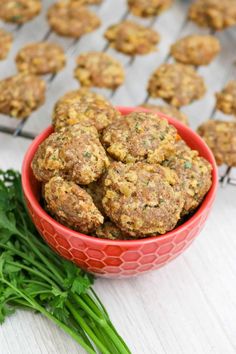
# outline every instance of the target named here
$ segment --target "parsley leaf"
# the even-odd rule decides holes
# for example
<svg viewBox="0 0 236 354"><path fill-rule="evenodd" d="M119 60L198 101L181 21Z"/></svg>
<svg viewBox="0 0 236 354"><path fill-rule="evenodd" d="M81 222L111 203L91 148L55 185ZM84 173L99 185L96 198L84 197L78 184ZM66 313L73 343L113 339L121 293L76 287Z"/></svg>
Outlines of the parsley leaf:
<svg viewBox="0 0 236 354"><path fill-rule="evenodd" d="M93 277L80 269L74 264L59 257L44 243L29 217L26 207L21 186L21 175L13 170L4 171L0 170L0 324L4 322L5 318L20 308L26 308L42 314L55 323L75 340L90 354L96 354L97 351L107 354L111 354L110 347L115 353L130 354L129 349L117 332L112 324L104 307L91 287L93 283Z"/></svg>

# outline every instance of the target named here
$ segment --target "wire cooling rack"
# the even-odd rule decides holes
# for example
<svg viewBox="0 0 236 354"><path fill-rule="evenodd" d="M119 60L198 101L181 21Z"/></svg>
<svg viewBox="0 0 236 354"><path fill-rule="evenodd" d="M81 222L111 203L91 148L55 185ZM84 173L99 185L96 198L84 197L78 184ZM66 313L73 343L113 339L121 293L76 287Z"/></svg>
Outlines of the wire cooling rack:
<svg viewBox="0 0 236 354"><path fill-rule="evenodd" d="M136 106L146 102L161 104L161 100L154 100L148 96L146 89L148 80L152 72L161 64L167 62L172 62L169 52L170 45L183 36L194 33L205 34L213 34L220 40L222 48L221 53L210 66L198 68L198 73L204 77L208 90L204 98L182 109L189 117L191 127L194 129L204 121L208 119L231 119L215 109L215 92L220 91L229 79L236 78L236 68L235 64L236 56L236 32L234 28L215 33L207 29L202 29L187 20L188 2L175 0L173 6L158 17L146 19L132 16L127 9L126 0L105 0L98 6L91 6L91 10L96 12L103 22L99 29L78 39L71 39L58 36L50 30L46 18L47 8L56 1L46 0L43 4L43 9L40 15L26 24L17 26L1 23L2 27L12 32L14 37L13 47L7 59L0 62L0 79L13 75L17 72L14 60L16 54L25 44L42 40L58 43L63 47L67 55L67 64L64 70L55 75L48 75L44 77L47 84L46 103L25 120L19 120L0 115L0 132L16 136L20 136L25 139L33 139L46 127L50 124L52 108L57 99L69 90L78 88L78 82L72 78L76 58L80 53L92 50L107 52L119 60L124 66L126 73L126 83L114 91L102 89L93 90L99 92L111 100L114 105L131 106ZM103 35L107 27L126 19L130 19L156 30L162 36L157 51L144 56L126 56L110 48ZM222 186L231 185L236 185L236 169L225 166L219 167L220 182Z"/></svg>

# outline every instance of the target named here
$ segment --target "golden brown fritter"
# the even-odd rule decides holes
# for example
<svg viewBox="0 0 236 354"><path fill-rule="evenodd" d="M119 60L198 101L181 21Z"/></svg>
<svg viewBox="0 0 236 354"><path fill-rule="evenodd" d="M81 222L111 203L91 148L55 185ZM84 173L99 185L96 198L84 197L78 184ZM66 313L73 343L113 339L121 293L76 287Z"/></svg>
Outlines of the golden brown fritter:
<svg viewBox="0 0 236 354"><path fill-rule="evenodd" d="M32 161L32 167L35 177L42 182L46 182L54 176L59 175L66 179L82 185L86 185L98 179L106 169L109 164L109 161L103 148L98 138L98 134L95 127L79 124L62 129L58 132L51 134L39 147Z"/></svg>
<svg viewBox="0 0 236 354"><path fill-rule="evenodd" d="M102 142L109 154L116 160L127 163L141 161L146 161L149 163L159 163L165 159L174 152L175 146L175 142L177 138L177 131L173 126L169 125L167 120L159 118L157 114L152 113L134 112L112 123L103 131Z"/></svg>
<svg viewBox="0 0 236 354"><path fill-rule="evenodd" d="M141 162L134 164L124 164L120 162L114 162L108 169L106 177L104 182L105 194L102 202L105 210L110 219L126 234L133 237L142 237L146 235L158 233L163 234L175 227L180 217L184 201L178 186L179 183L177 175L170 169L157 165L152 165Z"/></svg>
<svg viewBox="0 0 236 354"><path fill-rule="evenodd" d="M97 128L98 131L102 131L105 127L116 119L120 117L120 113L102 96L98 94L91 92L86 89L81 89L68 92L58 100L54 107L53 114L53 125L56 131L57 131L63 127L68 126L74 125L83 122L93 125Z"/></svg>
<svg viewBox="0 0 236 354"><path fill-rule="evenodd" d="M120 23L110 26L106 31L104 35L105 37L110 43L112 47L121 52L130 55L142 55L147 54L155 50L156 46L160 39L160 37L158 33L152 29L143 26L137 23L127 20Z"/></svg>
<svg viewBox="0 0 236 354"><path fill-rule="evenodd" d="M139 107L142 107L150 110L153 112L160 112L170 117L172 117L176 119L186 125L189 125L189 120L187 116L182 112L176 108L172 106L167 105L165 106L161 105L157 105L146 103L147 104L143 104Z"/></svg>
<svg viewBox="0 0 236 354"><path fill-rule="evenodd" d="M216 161L218 165L226 164L229 166L236 166L236 122L225 121L215 120L209 120L201 125L198 129L199 136L202 136L205 141L208 145L212 151L215 157Z"/></svg>
<svg viewBox="0 0 236 354"><path fill-rule="evenodd" d="M147 17L159 15L162 12L167 9L172 5L173 1L174 0L128 0L128 6L130 10L134 15L142 17Z"/></svg>
<svg viewBox="0 0 236 354"><path fill-rule="evenodd" d="M127 239L130 237L126 237L122 231L112 222L110 221L106 221L96 229L96 233L95 233L98 238L116 240L122 240Z"/></svg>
<svg viewBox="0 0 236 354"><path fill-rule="evenodd" d="M188 15L189 19L193 21L199 25L205 27L209 27L215 30L221 30L236 24L236 0L196 0L190 7Z"/></svg>
<svg viewBox="0 0 236 354"><path fill-rule="evenodd" d="M2 60L6 58L11 48L13 40L13 38L12 34L1 28L0 29L0 60Z"/></svg>
<svg viewBox="0 0 236 354"><path fill-rule="evenodd" d="M35 43L29 44L22 48L18 53L16 57L16 64L19 71L22 72L30 73L38 75L42 75L52 73L56 73L62 69L65 65L66 59L63 48L57 44L53 43L44 42Z"/></svg>
<svg viewBox="0 0 236 354"><path fill-rule="evenodd" d="M176 61L180 62L184 64L187 64L195 66L206 65L210 64L219 52L220 50L220 42L216 37L208 35L189 35L179 40L171 46L170 52Z"/></svg>
<svg viewBox="0 0 236 354"><path fill-rule="evenodd" d="M40 13L42 5L40 0L1 0L0 9L0 19L7 22L18 24L22 24L32 19Z"/></svg>
<svg viewBox="0 0 236 354"><path fill-rule="evenodd" d="M115 59L109 55L105 53L101 52L93 52L82 53L77 59L77 66L74 72L74 77L80 82L81 86L88 87L98 87L110 89L115 89L119 86L124 83L124 70L120 62Z"/></svg>
<svg viewBox="0 0 236 354"><path fill-rule="evenodd" d="M62 224L68 227L83 233L88 233L94 231L97 227L103 223L104 218L94 204L89 194L73 182L65 180L59 176L55 176L48 181L44 186L44 193L43 193L46 203L46 208L55 219Z"/></svg>
<svg viewBox="0 0 236 354"><path fill-rule="evenodd" d="M236 116L236 80L229 82L222 91L216 94L217 101L216 104L218 109L226 114L231 114Z"/></svg>
<svg viewBox="0 0 236 354"><path fill-rule="evenodd" d="M93 31L100 26L100 20L95 13L92 12L88 9L86 7L80 6L75 2L71 2L66 0L61 0L52 5L49 9L47 16L49 24L53 31L60 35L65 36L71 37L78 38L85 34Z"/></svg>
<svg viewBox="0 0 236 354"><path fill-rule="evenodd" d="M20 118L26 118L44 102L45 98L45 94L46 86L44 81L38 77L30 74L19 74L0 81L0 113L8 115L13 117Z"/></svg>
<svg viewBox="0 0 236 354"><path fill-rule="evenodd" d="M94 203L103 216L106 217L106 215L102 204L102 200L104 195L104 183L105 173L97 180L85 186L84 187L84 188L88 194L92 197Z"/></svg>
<svg viewBox="0 0 236 354"><path fill-rule="evenodd" d="M159 97L163 99L175 107L179 107L187 105L200 98L204 95L206 90L204 82L202 77L197 74L193 67L185 65L178 63L172 64L163 64L158 68L154 72L151 76L149 80L148 87L148 91L151 96L155 98Z"/></svg>
<svg viewBox="0 0 236 354"><path fill-rule="evenodd" d="M184 203L184 207L182 211L181 215L186 215L193 211L199 206L203 199L206 194L210 188L212 183L212 168L209 162L204 158L199 156L198 152L189 148L183 140L179 140L176 144L176 153L169 157L163 164L176 172L176 173L179 178L183 195Z"/></svg>

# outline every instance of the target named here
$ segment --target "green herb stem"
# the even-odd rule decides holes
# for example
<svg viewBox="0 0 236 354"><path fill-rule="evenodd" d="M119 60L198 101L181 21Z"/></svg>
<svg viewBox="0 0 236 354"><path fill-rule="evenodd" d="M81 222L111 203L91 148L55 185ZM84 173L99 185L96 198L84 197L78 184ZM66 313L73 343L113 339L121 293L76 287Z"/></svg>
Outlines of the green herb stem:
<svg viewBox="0 0 236 354"><path fill-rule="evenodd" d="M2 282L9 286L11 288L23 298L24 298L29 305L30 307L39 312L49 319L51 320L61 328L75 340L90 354L96 354L96 352L88 346L78 334L73 330L60 321L49 312L41 306L35 301L21 290L20 290L14 286L12 284L2 277L1 278Z"/></svg>
<svg viewBox="0 0 236 354"><path fill-rule="evenodd" d="M105 319L100 317L101 316L97 316L88 305L84 302L82 298L76 294L73 294L73 298L81 307L85 312L91 316L91 318L100 325L103 326L105 326L107 323Z"/></svg>
<svg viewBox="0 0 236 354"><path fill-rule="evenodd" d="M19 267L21 269L23 269L43 279L53 286L57 288L58 288L57 284L52 280L45 275L38 271L33 268L31 268L21 263L9 261L6 261L6 263Z"/></svg>
<svg viewBox="0 0 236 354"><path fill-rule="evenodd" d="M93 278L74 264L61 258L45 243L37 232L29 216L23 197L20 174L10 170L5 172L0 169L0 324L18 308L39 312L56 324L68 334L90 354L100 353L105 354L131 354L125 343L114 327L104 306L92 288Z"/></svg>
<svg viewBox="0 0 236 354"><path fill-rule="evenodd" d="M47 276L52 277L52 275L50 271L49 271L38 262L36 261L31 257L27 255L27 254L20 251L8 245L7 245L0 243L0 248L3 248L7 250L11 250L15 254L21 257L25 260L37 267L40 271L47 275Z"/></svg>
<svg viewBox="0 0 236 354"><path fill-rule="evenodd" d="M101 307L99 301L98 304L94 301L94 300L90 295L86 293L87 294L81 294L81 298L86 302L91 309L93 309L94 313L96 313L99 317L102 314L107 320L109 319L108 314L105 312L104 311L103 307ZM101 308L98 307L98 305L99 303L99 305ZM92 291L92 287L90 290ZM97 298L96 299L97 301Z"/></svg>
<svg viewBox="0 0 236 354"><path fill-rule="evenodd" d="M126 354L131 352L126 350L128 349L127 348L114 331L112 327L110 327L110 326L106 320L106 319L96 315L84 301L76 294L73 295L74 300L78 303L85 312L90 315L97 324L103 328L104 332L106 332L113 342L118 349L120 354Z"/></svg>
<svg viewBox="0 0 236 354"><path fill-rule="evenodd" d="M61 275L55 266L41 253L29 239L24 237L24 235L20 232L18 232L18 235L25 238L29 245L32 250L33 248L35 253L51 271L57 278L59 280L62 282L63 282L63 279Z"/></svg>
<svg viewBox="0 0 236 354"><path fill-rule="evenodd" d="M100 314L102 314L105 319L106 317L106 319L110 326L113 332L113 335L116 335L119 339L125 349L126 349L127 353L130 353L130 351L123 339L118 333L113 325L105 308L101 302L99 298L95 292L91 287L90 290L92 294L95 298L101 308L101 311L98 307L98 306L91 297L87 294L82 294L81 296L94 311L95 312L99 315Z"/></svg>
<svg viewBox="0 0 236 354"><path fill-rule="evenodd" d="M74 317L77 322L84 330L89 336L100 350L101 350L103 354L111 354L105 347L101 341L96 337L94 333L84 320L79 314L77 310L74 307L68 300L66 303L66 304L71 313Z"/></svg>
<svg viewBox="0 0 236 354"><path fill-rule="evenodd" d="M38 309L41 313L45 315L45 317L46 317L51 320L56 324L74 339L78 343L90 354L96 354L96 352L89 346L88 345L76 332L67 326L52 315L42 307L40 306Z"/></svg>

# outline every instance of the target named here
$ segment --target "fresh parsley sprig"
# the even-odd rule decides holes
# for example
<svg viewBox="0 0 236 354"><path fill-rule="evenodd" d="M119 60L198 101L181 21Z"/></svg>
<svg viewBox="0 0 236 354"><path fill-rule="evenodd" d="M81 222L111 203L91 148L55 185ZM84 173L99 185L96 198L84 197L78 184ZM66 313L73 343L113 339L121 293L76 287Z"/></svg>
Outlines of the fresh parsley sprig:
<svg viewBox="0 0 236 354"><path fill-rule="evenodd" d="M93 282L93 277L77 267L72 263L61 258L57 255L45 244L36 230L28 214L26 209L21 186L21 175L13 170L4 171L0 170L0 323L4 322L5 318L18 309L24 309L39 312L52 321L73 338L90 354L102 353L107 354L129 354L130 350L115 329L110 320L107 312L91 286Z"/></svg>

